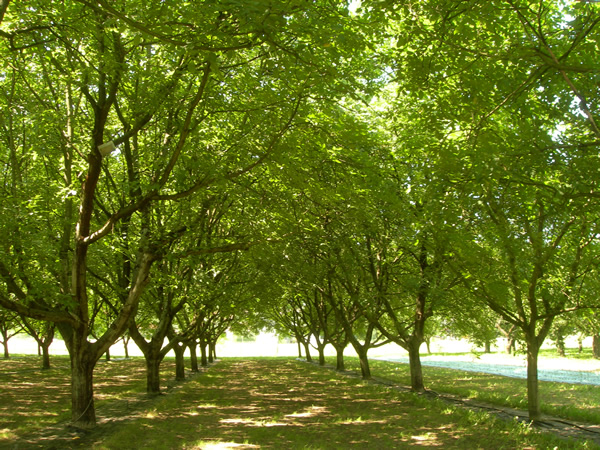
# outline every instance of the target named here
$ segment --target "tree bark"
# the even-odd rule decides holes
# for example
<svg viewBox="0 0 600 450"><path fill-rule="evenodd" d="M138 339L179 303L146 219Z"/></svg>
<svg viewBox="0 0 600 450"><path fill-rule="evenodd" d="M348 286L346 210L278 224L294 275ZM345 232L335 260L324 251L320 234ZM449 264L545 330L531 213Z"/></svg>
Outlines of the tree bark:
<svg viewBox="0 0 600 450"><path fill-rule="evenodd" d="M2 343L3 345L4 359L9 359L10 357L8 345L8 339L4 339Z"/></svg>
<svg viewBox="0 0 600 450"><path fill-rule="evenodd" d="M127 338L123 337L122 342L123 342L125 357L126 359L130 359L129 358L128 346L129 338Z"/></svg>
<svg viewBox="0 0 600 450"><path fill-rule="evenodd" d="M340 346L339 347L335 347L336 351L336 370L339 371L344 371L345 369L344 354L344 347Z"/></svg>
<svg viewBox="0 0 600 450"><path fill-rule="evenodd" d="M72 424L78 427L85 428L91 428L95 426L96 421L93 392L93 372L96 362L95 358L90 357L92 352L86 351L88 346L84 344L78 349L72 351L70 356L71 362L71 382Z"/></svg>
<svg viewBox="0 0 600 450"><path fill-rule="evenodd" d="M325 364L325 355L324 351L325 347L324 345L318 345L318 349L319 361L319 365L324 366Z"/></svg>
<svg viewBox="0 0 600 450"><path fill-rule="evenodd" d="M156 395L160 394L160 366L162 359L161 357L157 356L152 357L146 356L146 392L150 395Z"/></svg>
<svg viewBox="0 0 600 450"><path fill-rule="evenodd" d="M305 349L306 359L307 362L312 362L312 358L310 353L309 344L306 340L303 344Z"/></svg>
<svg viewBox="0 0 600 450"><path fill-rule="evenodd" d="M424 382L420 357L420 348L422 341L413 336L412 338L407 341L407 348L409 355L409 361L411 381L411 389L416 392L421 392L425 391Z"/></svg>
<svg viewBox="0 0 600 450"><path fill-rule="evenodd" d="M185 366L184 357L185 347L180 343L176 343L173 348L175 355L175 378L177 381L181 381L185 380Z"/></svg>
<svg viewBox="0 0 600 450"><path fill-rule="evenodd" d="M527 385L528 405L529 419L532 421L538 421L541 417L541 410L539 398L538 366L538 357L540 345L537 343L537 339L527 338Z"/></svg>
<svg viewBox="0 0 600 450"><path fill-rule="evenodd" d="M210 341L209 344L209 351L208 355L209 363L213 363L216 358L217 358L216 353L216 342L212 341Z"/></svg>
<svg viewBox="0 0 600 450"><path fill-rule="evenodd" d="M196 342L192 341L188 344L188 348L190 352L190 361L191 371L194 372L199 372L198 361L197 355Z"/></svg>
<svg viewBox="0 0 600 450"><path fill-rule="evenodd" d="M200 344L199 344L201 356L201 365L205 368L208 364L208 357L207 352L208 354L207 345L203 340L200 340Z"/></svg>
<svg viewBox="0 0 600 450"><path fill-rule="evenodd" d="M42 368L43 370L47 370L51 368L49 349L50 343L44 343L44 345L39 345L40 350L41 348L42 354Z"/></svg>
<svg viewBox="0 0 600 450"><path fill-rule="evenodd" d="M359 348L355 347L355 351L357 352L359 358L362 378L366 380L371 379L370 367L367 355L367 351L363 348Z"/></svg>
<svg viewBox="0 0 600 450"><path fill-rule="evenodd" d="M597 333L593 335L592 350L593 357L597 359L600 359L600 334Z"/></svg>

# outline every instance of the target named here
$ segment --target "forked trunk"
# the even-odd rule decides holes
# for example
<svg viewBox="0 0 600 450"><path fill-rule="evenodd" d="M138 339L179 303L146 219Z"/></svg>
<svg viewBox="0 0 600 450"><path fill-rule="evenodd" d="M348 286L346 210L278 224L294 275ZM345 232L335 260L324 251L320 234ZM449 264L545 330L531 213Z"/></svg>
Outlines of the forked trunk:
<svg viewBox="0 0 600 450"><path fill-rule="evenodd" d="M125 357L127 359L129 359L128 345L129 339L125 339L124 337L123 342Z"/></svg>
<svg viewBox="0 0 600 450"><path fill-rule="evenodd" d="M534 342L530 342L528 338L527 347L527 384L528 406L529 419L532 421L538 421L541 417L541 411L539 397L538 368L538 360L539 346Z"/></svg>

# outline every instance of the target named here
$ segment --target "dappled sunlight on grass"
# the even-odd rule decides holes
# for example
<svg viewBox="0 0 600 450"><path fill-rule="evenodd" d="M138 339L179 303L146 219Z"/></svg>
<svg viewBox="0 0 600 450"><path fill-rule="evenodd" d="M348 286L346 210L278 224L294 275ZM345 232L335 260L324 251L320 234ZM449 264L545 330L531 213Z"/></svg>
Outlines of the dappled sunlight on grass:
<svg viewBox="0 0 600 450"><path fill-rule="evenodd" d="M485 448L511 448L522 447L527 438L487 416L485 420L440 402L349 378L316 366L292 360L232 360L224 360L212 368L210 372L187 383L176 396L161 398L151 414L103 441L95 448L110 448L117 443L134 442L146 448L161 447L161 443L175 441L183 448L252 448L256 445L273 448L339 448L347 445L365 448L394 448L412 446L437 446L447 448L478 448L483 441Z"/></svg>
<svg viewBox="0 0 600 450"><path fill-rule="evenodd" d="M193 448L199 448L207 450L235 449L243 449L260 448L260 445L254 445L245 443L225 442L199 441L195 444Z"/></svg>
<svg viewBox="0 0 600 450"><path fill-rule="evenodd" d="M222 361L184 383L174 383L168 394L150 398L145 393L145 369L143 360L138 359L100 364L95 374L97 407L100 426L80 447L100 449L125 448L312 448L335 449L349 445L361 448L401 448L411 446L437 446L445 448L523 448L531 445L540 448L552 448L535 433L516 428L511 424L499 423L485 414L471 413L430 398L375 385L314 365L290 359L232 359ZM0 391L0 443L23 440L23 436L34 428L33 421L40 421L44 427L62 417L69 417L69 373L64 367L47 376L20 363L11 367L12 376L0 371L0 380L10 378L13 389ZM172 361L166 361L161 374L161 384L173 378ZM473 388L471 375L455 382ZM48 432L43 443L50 444L57 436ZM491 392L497 389L490 382L483 387ZM400 374L404 370L391 370Z"/></svg>

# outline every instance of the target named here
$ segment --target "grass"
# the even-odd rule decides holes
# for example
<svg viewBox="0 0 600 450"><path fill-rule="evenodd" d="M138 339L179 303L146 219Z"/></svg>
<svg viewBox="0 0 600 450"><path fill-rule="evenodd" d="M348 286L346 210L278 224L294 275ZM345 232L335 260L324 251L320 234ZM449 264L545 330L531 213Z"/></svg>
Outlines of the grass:
<svg viewBox="0 0 600 450"><path fill-rule="evenodd" d="M202 448L278 448L325 449L349 446L355 448L402 448L410 446L435 446L449 448L595 448L589 443L559 440L551 434L542 434L522 424L503 421L485 414L452 406L442 401L363 382L359 379L288 358L227 359L178 385L167 395L147 399L144 394L144 362L138 359L100 364L96 373L97 413L102 424L86 436L60 435L60 429L47 430L58 421L68 421L68 360L54 357L55 370L45 371L37 369L38 359L30 357L0 362L0 447L43 443L56 448L90 448L101 449L126 448L181 449ZM163 369L165 380L173 376L172 367ZM379 362L374 361L374 372L384 370L375 367ZM22 407L17 415L10 411Z"/></svg>
<svg viewBox="0 0 600 450"><path fill-rule="evenodd" d="M525 379L512 378L489 374L426 366L423 366L424 381L427 389L442 393L448 393L497 405L520 409L527 409L527 391ZM539 390L543 414L559 417L565 419L600 424L600 391L599 386L540 381ZM373 376L387 379L404 386L410 386L409 364L405 364L375 360L370 362ZM348 370L360 370L358 360L354 358L346 358L346 366ZM335 364L335 358L327 359L328 364Z"/></svg>

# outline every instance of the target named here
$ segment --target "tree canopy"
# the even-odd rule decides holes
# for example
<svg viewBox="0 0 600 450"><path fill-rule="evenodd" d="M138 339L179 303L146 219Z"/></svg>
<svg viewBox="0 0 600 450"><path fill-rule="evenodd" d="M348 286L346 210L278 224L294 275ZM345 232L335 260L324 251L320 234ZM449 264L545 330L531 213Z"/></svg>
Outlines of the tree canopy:
<svg viewBox="0 0 600 450"><path fill-rule="evenodd" d="M538 420L537 353L557 318L582 317L597 331L598 197L600 6L591 2L508 0L429 0L420 2L305 0L162 2L147 5L135 0L50 2L5 0L0 1L0 250L0 305L3 317L52 323L38 342L51 342L55 325L68 346L72 368L72 421L79 426L95 425L92 372L97 361L127 331L145 351L150 392L157 392L157 369L165 349L202 346L203 355L227 327L246 329L272 326L320 349L329 343L340 351L350 343L361 357L362 376L369 377L367 351L389 340L409 350L413 390L425 389L418 352L429 331L440 325L464 332L485 323L486 336L501 323L519 328L527 344L530 418Z"/></svg>

